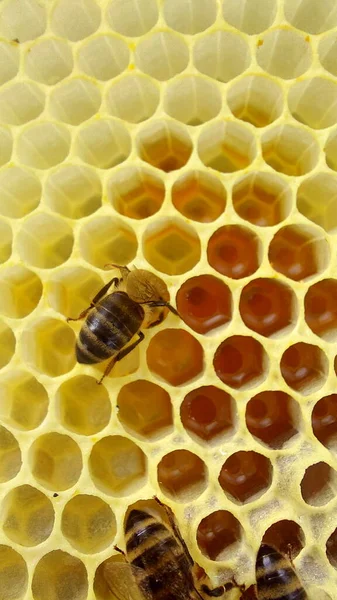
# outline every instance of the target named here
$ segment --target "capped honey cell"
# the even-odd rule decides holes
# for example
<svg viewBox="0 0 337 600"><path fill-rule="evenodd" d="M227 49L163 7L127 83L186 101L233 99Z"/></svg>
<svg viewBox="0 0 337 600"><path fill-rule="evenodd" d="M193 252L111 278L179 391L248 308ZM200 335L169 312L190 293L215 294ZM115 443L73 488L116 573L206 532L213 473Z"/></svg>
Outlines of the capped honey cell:
<svg viewBox="0 0 337 600"><path fill-rule="evenodd" d="M235 417L234 401L228 393L214 386L202 386L189 392L185 397L180 408L180 415L182 423L187 431L201 440L210 441L214 439L220 442L230 435L234 431Z"/></svg>
<svg viewBox="0 0 337 600"><path fill-rule="evenodd" d="M215 270L224 275L233 279L240 279L253 274L258 269L260 262L260 241L254 232L247 228L239 225L229 225L218 228L209 239L207 249L207 258L209 263Z"/></svg>

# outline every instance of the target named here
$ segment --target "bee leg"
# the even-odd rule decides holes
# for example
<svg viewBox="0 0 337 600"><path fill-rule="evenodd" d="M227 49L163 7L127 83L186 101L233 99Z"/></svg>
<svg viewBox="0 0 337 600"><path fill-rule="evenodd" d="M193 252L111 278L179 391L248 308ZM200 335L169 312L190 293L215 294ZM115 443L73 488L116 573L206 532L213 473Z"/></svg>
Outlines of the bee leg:
<svg viewBox="0 0 337 600"><path fill-rule="evenodd" d="M126 555L124 551L117 546L115 544L114 549L115 550L119 553L122 554L125 559L126 560L127 560L126 557Z"/></svg>
<svg viewBox="0 0 337 600"><path fill-rule="evenodd" d="M168 302L163 300L158 300L160 301L148 301L140 303L141 304L145 304L151 307L165 307L169 309L174 315L179 316L180 316L176 309Z"/></svg>
<svg viewBox="0 0 337 600"><path fill-rule="evenodd" d="M176 522L173 514L171 510L168 506L161 502L157 496L154 496L154 499L165 511L171 527L175 535L180 542L187 557L192 566L194 562L190 554L186 544L184 540L181 535L180 531Z"/></svg>
<svg viewBox="0 0 337 600"><path fill-rule="evenodd" d="M108 291L112 284L113 285L117 288L120 282L120 278L115 277L112 279L102 288L99 291L93 299L89 306L83 311L80 314L77 318L72 318L70 317L66 318L67 322L80 320L85 318L88 313L97 303Z"/></svg>
<svg viewBox="0 0 337 600"><path fill-rule="evenodd" d="M293 548L291 543L288 543L287 546L287 551L286 553L293 568L295 568L293 563L292 556L293 552Z"/></svg>
<svg viewBox="0 0 337 600"><path fill-rule="evenodd" d="M144 335L140 330L138 333L139 339L129 346L128 346L116 354L111 360L108 364L101 378L96 383L100 385L105 377L110 373L116 362L120 361L120 360L126 356L143 340L145 336Z"/></svg>

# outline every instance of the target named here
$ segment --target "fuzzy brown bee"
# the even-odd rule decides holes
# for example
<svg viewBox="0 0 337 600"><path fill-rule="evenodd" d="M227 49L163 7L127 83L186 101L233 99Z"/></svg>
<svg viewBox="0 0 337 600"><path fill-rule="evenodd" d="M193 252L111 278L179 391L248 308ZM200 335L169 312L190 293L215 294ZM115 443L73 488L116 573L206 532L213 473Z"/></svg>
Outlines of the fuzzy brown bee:
<svg viewBox="0 0 337 600"><path fill-rule="evenodd" d="M171 306L168 300L169 296L165 283L158 277L147 270L137 269L131 271L126 267L115 265L108 265L120 269L121 277L113 277L97 294L92 301L89 307L76 318L68 318L67 321L86 319L81 329L76 345L76 355L78 363L91 364L99 363L109 358L112 358L98 384L102 382L105 376L109 374L115 363L127 355L145 338L141 329L155 326L163 320L166 308L176 315L178 315L177 311ZM109 289L113 285L117 289L108 295ZM129 345L129 343L136 334L139 338Z"/></svg>
<svg viewBox="0 0 337 600"><path fill-rule="evenodd" d="M308 600L308 597L292 565L291 560L269 545L262 543L257 554L256 565L256 594L258 600Z"/></svg>
<svg viewBox="0 0 337 600"><path fill-rule="evenodd" d="M135 582L139 596L151 600L173 600L204 599L206 595L210 597L219 597L227 590L235 586L235 582L230 582L225 586L219 586L213 589L208 585L209 581L203 569L194 562L180 533L172 512L169 508L156 499L166 512L168 519L169 527L162 521L146 511L132 509L125 522L126 554L118 548L114 548L124 555L126 561L130 567L130 582L127 586L128 598L135 597L137 593L130 593ZM121 581L116 572L107 565L105 578L112 593L118 598L126 597L121 588ZM126 590L125 577L122 584Z"/></svg>

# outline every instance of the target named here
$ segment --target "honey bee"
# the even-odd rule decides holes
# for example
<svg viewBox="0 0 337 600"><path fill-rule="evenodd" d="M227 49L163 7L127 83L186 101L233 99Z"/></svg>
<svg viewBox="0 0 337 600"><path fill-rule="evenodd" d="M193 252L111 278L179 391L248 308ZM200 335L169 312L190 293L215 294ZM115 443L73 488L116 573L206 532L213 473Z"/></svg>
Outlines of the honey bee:
<svg viewBox="0 0 337 600"><path fill-rule="evenodd" d="M177 310L169 302L169 296L167 288L164 282L154 274L146 270L138 269L131 271L128 267L116 265L106 265L119 269L121 277L113 277L96 295L89 306L76 318L68 318L67 321L85 320L78 337L76 344L76 355L78 363L87 364L95 364L111 358L101 378L97 383L101 384L105 376L109 374L116 362L119 361L132 351L145 337L140 328L149 328L161 323L167 309L179 317ZM116 290L108 294L109 289L113 285ZM139 336L133 343L129 343L135 335Z"/></svg>
<svg viewBox="0 0 337 600"><path fill-rule="evenodd" d="M204 600L205 596L217 598L236 585L234 580L215 588L208 586L210 582L203 569L194 562L182 537L172 511L155 497L156 502L164 509L167 516L169 528L163 521L144 510L132 509L127 517L124 528L126 545L126 553L115 547L118 552L122 553L129 568L127 577L121 573L116 564L107 563L105 567L104 578L112 595L120 600L144 598L148 600L182 600L197 599ZM127 566L122 564L119 568Z"/></svg>
<svg viewBox="0 0 337 600"><path fill-rule="evenodd" d="M251 587L240 597L244 600L254 597L258 600L308 600L308 597L293 567L290 559L268 544L262 543L259 549L256 560L256 583L254 596L252 596L253 591Z"/></svg>

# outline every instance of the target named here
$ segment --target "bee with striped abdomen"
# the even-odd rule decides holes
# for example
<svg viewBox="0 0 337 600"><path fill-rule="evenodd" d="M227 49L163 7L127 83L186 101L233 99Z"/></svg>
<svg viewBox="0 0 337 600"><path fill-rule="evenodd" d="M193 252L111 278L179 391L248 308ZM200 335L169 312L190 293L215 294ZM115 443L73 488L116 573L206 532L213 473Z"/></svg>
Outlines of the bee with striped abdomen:
<svg viewBox="0 0 337 600"><path fill-rule="evenodd" d="M268 544L262 543L259 549L256 560L256 586L255 593L258 600L308 600L308 597L293 567L290 559ZM242 599L248 599L247 593L243 593Z"/></svg>
<svg viewBox="0 0 337 600"><path fill-rule="evenodd" d="M111 358L103 375L98 383L102 382L105 376L109 374L115 363L131 352L145 337L141 329L152 327L162 322L167 309L178 316L177 312L170 304L168 291L164 282L154 274L146 270L138 269L131 271L126 267L115 265L108 265L120 269L121 277L113 277L96 295L88 308L83 311L77 318L68 318L67 321L85 320L76 343L76 355L78 363L95 364ZM116 290L108 294L109 289L113 284ZM131 340L137 334L139 339L130 344Z"/></svg>
<svg viewBox="0 0 337 600"><path fill-rule="evenodd" d="M124 529L126 546L126 553L116 547L114 548L123 554L129 567L128 571L122 569L128 565L121 565L122 571L115 565L107 564L105 570L105 579L112 594L120 600L145 598L149 600L204 600L205 596L212 597L218 597L236 585L234 581L229 582L226 586L222 585L212 589L209 581L203 569L194 562L180 533L173 514L169 508L156 499L167 515L168 524L144 510L133 509L127 516Z"/></svg>

